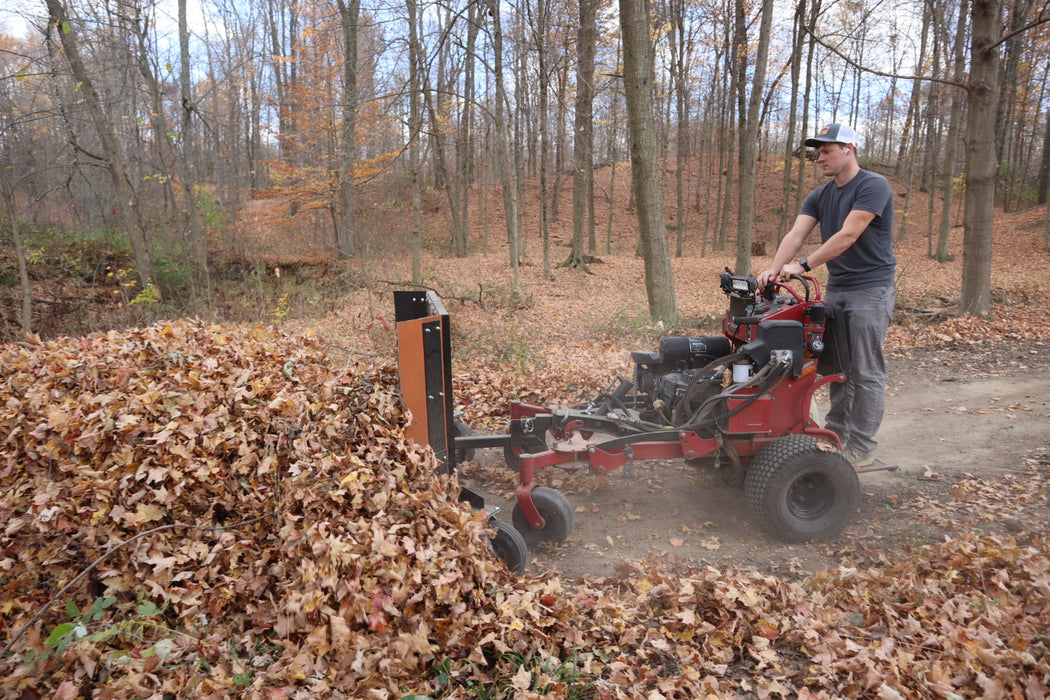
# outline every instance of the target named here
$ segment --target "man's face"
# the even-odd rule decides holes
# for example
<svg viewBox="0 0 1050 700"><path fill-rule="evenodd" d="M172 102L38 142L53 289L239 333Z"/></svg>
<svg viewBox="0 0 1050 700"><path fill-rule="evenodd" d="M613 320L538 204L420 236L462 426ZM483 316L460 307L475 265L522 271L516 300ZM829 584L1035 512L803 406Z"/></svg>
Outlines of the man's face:
<svg viewBox="0 0 1050 700"><path fill-rule="evenodd" d="M823 143L816 149L818 155L817 162L820 166L824 175L834 177L847 167L850 161L851 146L837 143Z"/></svg>

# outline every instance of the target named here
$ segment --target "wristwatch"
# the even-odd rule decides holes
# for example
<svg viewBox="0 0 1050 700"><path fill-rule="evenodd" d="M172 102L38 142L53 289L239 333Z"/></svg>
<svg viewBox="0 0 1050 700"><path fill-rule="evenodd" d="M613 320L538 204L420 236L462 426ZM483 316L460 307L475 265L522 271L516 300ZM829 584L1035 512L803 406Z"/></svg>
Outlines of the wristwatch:
<svg viewBox="0 0 1050 700"><path fill-rule="evenodd" d="M808 263L808 258L804 257L798 260L798 264L807 272L811 271L810 265Z"/></svg>

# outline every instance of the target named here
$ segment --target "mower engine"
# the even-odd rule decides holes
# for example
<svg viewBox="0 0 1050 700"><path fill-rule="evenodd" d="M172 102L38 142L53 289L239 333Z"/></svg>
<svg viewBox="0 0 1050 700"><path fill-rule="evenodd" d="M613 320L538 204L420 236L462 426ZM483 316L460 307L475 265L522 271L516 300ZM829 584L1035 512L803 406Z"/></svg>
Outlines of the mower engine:
<svg viewBox="0 0 1050 700"><path fill-rule="evenodd" d="M726 416L725 404L711 399L731 395L736 391L765 385L764 394L774 385L767 380L789 376L797 378L807 367L807 360L818 356L825 348L824 331L829 316L827 305L819 300L810 300L812 279L798 278L806 290L803 298L789 287L781 286L785 293L776 295L773 286L759 292L755 279L726 272L720 276L720 287L731 300L723 323L723 336L678 336L661 339L657 352L635 351L631 355L634 366L634 389L649 400L639 416L644 421L675 427L689 427L707 435Z"/></svg>

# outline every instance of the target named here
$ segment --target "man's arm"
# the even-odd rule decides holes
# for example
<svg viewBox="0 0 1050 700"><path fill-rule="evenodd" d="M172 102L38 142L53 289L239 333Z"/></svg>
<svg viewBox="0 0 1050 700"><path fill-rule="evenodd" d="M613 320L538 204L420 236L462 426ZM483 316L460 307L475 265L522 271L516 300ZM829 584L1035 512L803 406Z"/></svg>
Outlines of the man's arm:
<svg viewBox="0 0 1050 700"><path fill-rule="evenodd" d="M779 278L784 272L784 267L793 261L796 255L801 248L805 240L817 225L817 219L812 216L800 214L779 245L771 267L759 274L757 281L760 289ZM799 265L794 266L802 270Z"/></svg>
<svg viewBox="0 0 1050 700"><path fill-rule="evenodd" d="M800 215L792 229L782 242L774 258L774 265L758 277L759 288L779 278L805 274L805 270L794 259L806 237L816 223L815 219ZM828 262L844 252L856 241L876 216L875 213L861 210L851 210L840 229L818 248L808 256L807 263L811 269ZM795 232L803 218L812 219L809 227L797 242L790 238Z"/></svg>

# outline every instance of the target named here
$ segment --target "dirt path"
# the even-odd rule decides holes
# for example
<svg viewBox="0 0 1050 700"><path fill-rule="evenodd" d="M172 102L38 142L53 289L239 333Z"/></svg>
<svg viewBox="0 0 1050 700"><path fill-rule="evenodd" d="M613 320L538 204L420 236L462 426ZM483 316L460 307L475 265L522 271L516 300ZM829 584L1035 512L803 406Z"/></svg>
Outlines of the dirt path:
<svg viewBox="0 0 1050 700"><path fill-rule="evenodd" d="M926 543L966 528L1012 532L1045 531L1050 522L1045 479L1030 484L1038 497L1029 497L1024 468L1036 465L1044 477L1050 451L1050 344L1013 343L985 349L967 347L891 357L886 416L880 435L879 459L900 465L900 470L861 475L862 501L859 517L840 535L825 542L786 545L759 531L741 488L727 485L709 470L691 467L679 460L635 464L630 477L619 470L604 478L556 473L554 486L567 496L576 510L576 527L567 542L534 548L529 573L555 569L568 577L615 574L618 562L656 557L673 566L738 565L784 576L801 576L842 563L864 564L892 557L906 547ZM493 481L498 455L490 451L477 460L486 466L464 469L464 482L480 487L489 502L504 508L500 518L510 521L512 480Z"/></svg>

